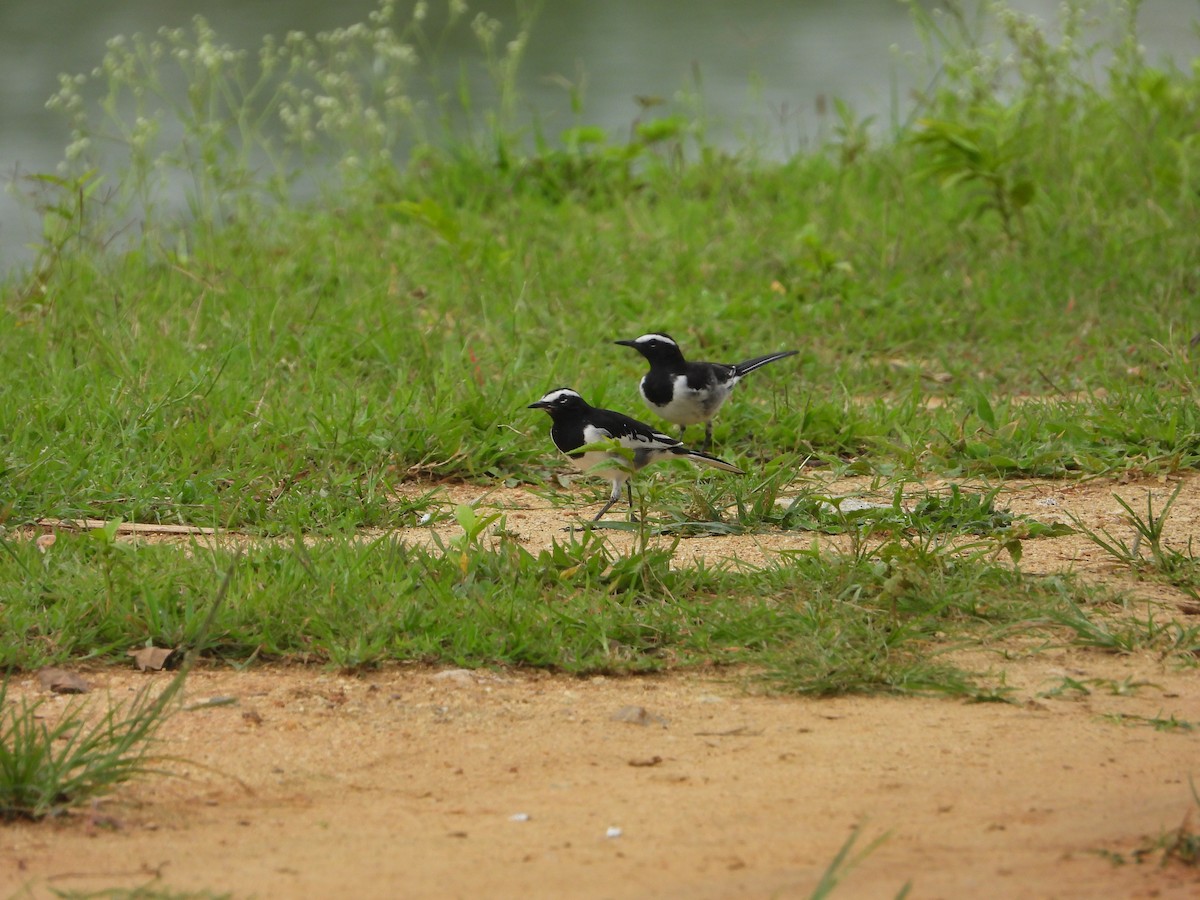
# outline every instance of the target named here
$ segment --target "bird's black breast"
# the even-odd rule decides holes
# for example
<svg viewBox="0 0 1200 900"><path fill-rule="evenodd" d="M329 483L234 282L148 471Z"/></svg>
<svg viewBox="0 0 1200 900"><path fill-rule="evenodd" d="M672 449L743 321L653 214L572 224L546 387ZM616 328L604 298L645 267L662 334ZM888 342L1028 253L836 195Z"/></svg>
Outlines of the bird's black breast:
<svg viewBox="0 0 1200 900"><path fill-rule="evenodd" d="M675 376L666 369L652 369L642 378L641 387L644 398L650 403L656 406L663 406L669 404L673 397L673 381Z"/></svg>
<svg viewBox="0 0 1200 900"><path fill-rule="evenodd" d="M587 443L584 436L583 421L578 419L565 420L557 420L553 422L551 430L551 438L556 447L563 453L570 454Z"/></svg>

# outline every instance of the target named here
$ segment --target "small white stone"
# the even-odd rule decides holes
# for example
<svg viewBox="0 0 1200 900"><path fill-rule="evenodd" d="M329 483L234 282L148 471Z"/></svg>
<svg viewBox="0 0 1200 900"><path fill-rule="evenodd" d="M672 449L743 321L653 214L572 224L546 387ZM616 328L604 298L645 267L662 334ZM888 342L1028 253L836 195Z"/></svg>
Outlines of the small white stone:
<svg viewBox="0 0 1200 900"><path fill-rule="evenodd" d="M611 826L607 828L605 836L609 839L617 838L622 836L622 829L619 827Z"/></svg>
<svg viewBox="0 0 1200 900"><path fill-rule="evenodd" d="M509 818L510 820L516 822L525 822L530 820L530 814L523 812L513 814Z"/></svg>

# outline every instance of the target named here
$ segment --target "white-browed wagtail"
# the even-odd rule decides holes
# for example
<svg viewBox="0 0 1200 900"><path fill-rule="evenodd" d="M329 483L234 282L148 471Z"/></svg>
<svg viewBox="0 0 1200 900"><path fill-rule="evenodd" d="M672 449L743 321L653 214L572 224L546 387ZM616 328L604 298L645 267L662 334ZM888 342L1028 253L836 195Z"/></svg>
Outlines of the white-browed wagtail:
<svg viewBox="0 0 1200 900"><path fill-rule="evenodd" d="M552 419L551 437L556 447L571 459L577 469L607 478L612 484L612 492L608 501L592 521L598 521L621 496L623 486L627 484L633 473L656 461L671 459L687 459L695 463L742 475L742 469L706 453L684 447L679 441L621 413L590 406L579 393L569 388L558 388L547 393L528 408L545 410ZM615 440L624 451L597 446ZM632 515L632 486L629 486L629 500Z"/></svg>
<svg viewBox="0 0 1200 900"><path fill-rule="evenodd" d="M709 449L712 440L713 418L742 377L766 364L797 354L795 350L783 351L752 358L736 364L686 361L677 342L665 333L647 333L633 340L617 340L616 344L632 347L648 360L650 368L640 381L639 390L647 405L666 421L680 426L682 436L688 425L705 423L705 438L701 448Z"/></svg>

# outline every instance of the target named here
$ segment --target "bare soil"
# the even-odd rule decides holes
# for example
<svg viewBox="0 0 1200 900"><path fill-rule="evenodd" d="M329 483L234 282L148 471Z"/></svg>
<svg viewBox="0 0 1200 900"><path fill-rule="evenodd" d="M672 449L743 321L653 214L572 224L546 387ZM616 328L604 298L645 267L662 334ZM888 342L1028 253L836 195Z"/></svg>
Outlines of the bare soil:
<svg viewBox="0 0 1200 900"><path fill-rule="evenodd" d="M745 672L693 671L650 677L577 679L537 672L435 670L400 666L359 676L285 667L195 671L186 686L186 709L168 720L161 735L174 777L138 780L85 810L53 821L0 826L0 896L32 897L150 884L175 891L229 892L238 897L807 897L854 828L862 827L858 850L886 832L888 838L844 879L834 897L892 897L909 881L915 898L1200 897L1200 870L1153 851L1137 862L1133 855L1180 828L1200 830L1189 780L1200 774L1200 673L1157 658L1011 644L962 660L972 668L1002 671L1020 703L972 704L936 699L879 697L824 699L764 696ZM1089 525L1129 536L1115 493L1142 509L1149 490L1160 507L1175 483L1023 483L1006 485L1005 506L1050 522L1073 512ZM1072 571L1117 584L1159 617L1194 623L1197 610L1170 588L1132 581L1082 536L1026 542L1022 569L1032 572ZM527 492L447 488L447 504L479 498L506 511L506 528L534 548L559 535L562 524L596 509L562 508ZM677 559L763 561L782 548L812 545L811 533L683 540ZM1189 476L1167 531L1180 547L1199 531L1200 477ZM155 676L109 669L85 673L103 697L121 702ZM1127 686L1116 693L1095 682L1090 694L1045 695L1067 678ZM838 496L870 496L865 481L830 484ZM1146 720L1173 718L1197 727L1156 731ZM14 685L19 694L40 690L32 675ZM404 539L428 540L429 529L416 529Z"/></svg>

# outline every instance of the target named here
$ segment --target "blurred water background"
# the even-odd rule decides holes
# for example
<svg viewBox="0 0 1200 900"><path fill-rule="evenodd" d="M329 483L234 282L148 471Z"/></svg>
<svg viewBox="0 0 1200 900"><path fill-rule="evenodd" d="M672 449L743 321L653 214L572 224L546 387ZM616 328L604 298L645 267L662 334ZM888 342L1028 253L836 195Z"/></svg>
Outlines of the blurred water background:
<svg viewBox="0 0 1200 900"><path fill-rule="evenodd" d="M912 95L931 78L907 5L896 0L567 0L548 0L538 11L520 73L521 112L550 135L576 123L565 84L584 84L582 122L604 128L612 140L622 140L643 108L636 98L658 97L670 102L683 94L702 101L709 142L781 158L822 140L834 124L832 98L848 103L858 120L871 116L883 135L913 110ZM55 171L70 137L65 117L45 108L61 73L90 72L103 58L106 41L116 34L154 34L161 26L188 26L195 15L204 16L224 43L254 51L265 35L300 30L312 33L365 20L376 0L0 0L0 176L6 189L0 196L0 274L29 261L38 229L37 215L19 197L25 174ZM1191 0L1150 0L1139 8L1139 33L1150 63L1186 66L1200 53L1200 4ZM470 28L451 33L436 62L451 82L464 69L474 80L486 78ZM511 35L518 18L515 0L468 3L471 14L481 10L505 23L502 41ZM1011 0L1008 6L1056 22L1061 0ZM441 0L431 0L431 20L440 12Z"/></svg>

